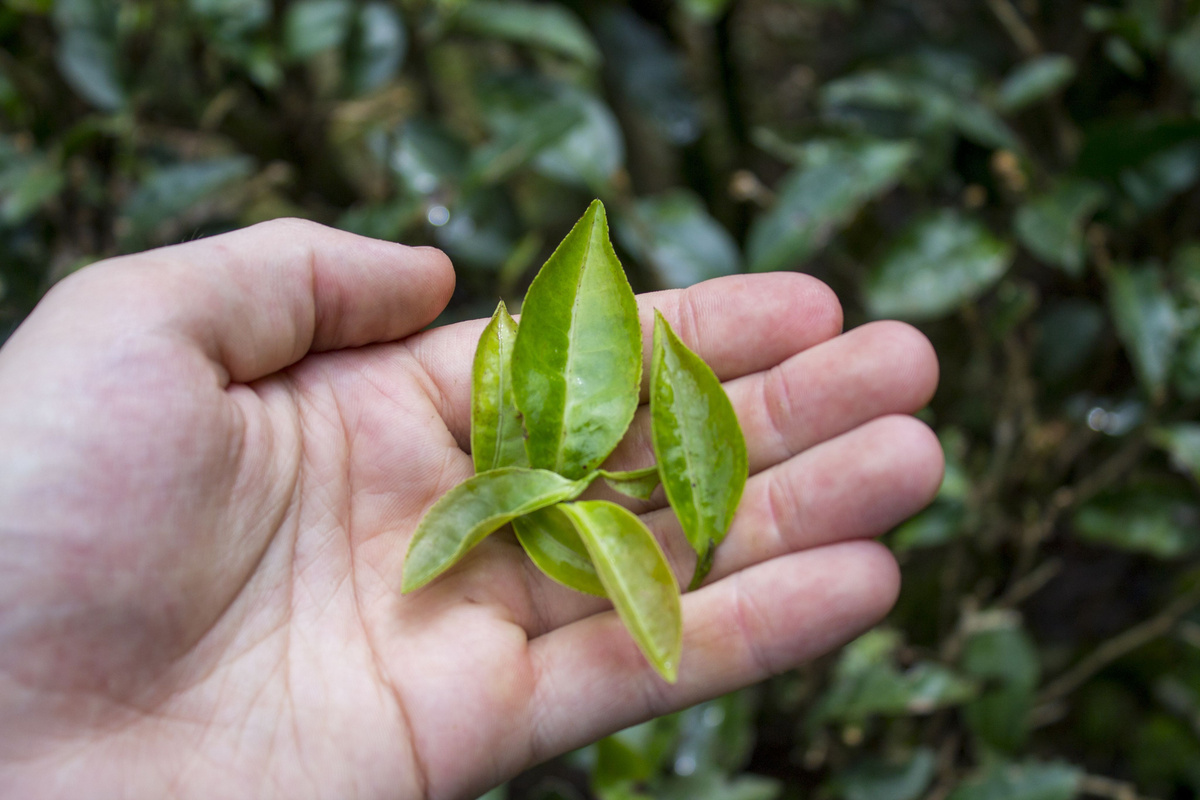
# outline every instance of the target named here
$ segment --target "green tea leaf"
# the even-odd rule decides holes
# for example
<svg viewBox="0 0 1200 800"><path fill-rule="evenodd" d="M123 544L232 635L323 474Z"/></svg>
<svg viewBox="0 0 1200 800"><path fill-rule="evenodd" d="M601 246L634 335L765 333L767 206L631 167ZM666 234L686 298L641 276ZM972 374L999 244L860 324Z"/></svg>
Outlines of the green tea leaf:
<svg viewBox="0 0 1200 800"><path fill-rule="evenodd" d="M950 795L948 800L1072 800L1078 793L1084 770L1064 763L1044 763L1028 761L1021 763L994 763L960 785Z"/></svg>
<svg viewBox="0 0 1200 800"><path fill-rule="evenodd" d="M1040 259L1060 267L1074 277L1082 277L1085 260L1084 229L1091 217L1103 204L1106 196L1104 189L1097 184L1079 180L1068 180L1059 184L1048 194L1035 198L1020 207L1016 215L1014 228L1022 243Z"/></svg>
<svg viewBox="0 0 1200 800"><path fill-rule="evenodd" d="M547 3L516 2L512 0L493 0L489 2L472 2L463 4L457 11L453 25L460 31L537 47L572 58L587 66L594 67L600 62L600 53L588 30L574 13L564 7Z"/></svg>
<svg viewBox="0 0 1200 800"><path fill-rule="evenodd" d="M1002 277L1012 263L1013 253L1011 246L995 237L979 222L950 209L944 209L920 219L910 227L869 275L864 288L868 308L873 316L920 320L941 316L984 293Z"/></svg>
<svg viewBox="0 0 1200 800"><path fill-rule="evenodd" d="M590 555L607 595L612 599L615 609L648 661L667 682L674 683L677 677L682 647L682 616L679 589L666 558L654 536L632 512L607 501L585 501L574 503L564 503L560 507L573 522Z"/></svg>
<svg viewBox="0 0 1200 800"><path fill-rule="evenodd" d="M471 444L476 474L503 467L528 465L520 416L512 399L511 357L517 331L517 325L501 300L492 318L481 335L474 359L472 393Z"/></svg>
<svg viewBox="0 0 1200 800"><path fill-rule="evenodd" d="M750 230L747 243L747 258L750 270L756 272L796 268L824 246L836 233L847 225L867 202L889 190L902 176L918 151L910 142L860 141L824 141L810 142L799 148L796 156L801 165L783 180L775 206L756 220Z"/></svg>
<svg viewBox="0 0 1200 800"><path fill-rule="evenodd" d="M642 367L641 333L634 296L610 243L603 205L596 200L551 256L529 288L522 309L522 318L513 351L513 382L515 403L523 415L527 435L526 446L532 466L553 470L570 478L579 478L596 468L616 447L636 411Z"/></svg>
<svg viewBox="0 0 1200 800"><path fill-rule="evenodd" d="M1069 84L1077 74L1073 59L1065 55L1049 54L1036 57L1020 65L1009 74L999 88L996 104L1001 111L1009 113L1022 109L1057 92Z"/></svg>
<svg viewBox="0 0 1200 800"><path fill-rule="evenodd" d="M521 545L530 558L548 577L569 588L588 594L605 597L605 591L587 550L572 521L555 505L512 520L512 526Z"/></svg>
<svg viewBox="0 0 1200 800"><path fill-rule="evenodd" d="M1164 282L1161 270L1151 263L1140 267L1114 266L1110 274L1108 299L1115 325L1141 383L1151 397L1160 397L1164 391L1180 335L1179 324L1175 303Z"/></svg>
<svg viewBox="0 0 1200 800"><path fill-rule="evenodd" d="M600 469L599 474L610 487L619 492L633 498L643 500L649 500L655 490L661 484L661 477L658 465L642 469L629 471L613 472Z"/></svg>
<svg viewBox="0 0 1200 800"><path fill-rule="evenodd" d="M725 538L743 492L748 473L746 444L732 406L714 372L675 335L661 314L656 312L650 390L652 439L667 497L692 547L701 558L691 585L702 582L712 549Z"/></svg>
<svg viewBox="0 0 1200 800"><path fill-rule="evenodd" d="M408 592L420 588L449 568L488 535L517 517L577 496L588 486L590 480L572 481L550 471L509 467L479 474L458 485L441 497L422 518L407 551L404 567L401 592Z"/></svg>

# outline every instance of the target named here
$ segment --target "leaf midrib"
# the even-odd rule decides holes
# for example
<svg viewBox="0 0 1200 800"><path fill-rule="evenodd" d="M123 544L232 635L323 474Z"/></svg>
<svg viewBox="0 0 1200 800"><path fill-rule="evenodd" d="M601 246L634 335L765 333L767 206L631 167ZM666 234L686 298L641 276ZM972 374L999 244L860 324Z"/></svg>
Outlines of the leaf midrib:
<svg viewBox="0 0 1200 800"><path fill-rule="evenodd" d="M595 236L595 228L599 221L599 215L595 216L589 231L576 284L568 327L568 341L567 358L564 370L564 401L558 427L556 447L555 470L561 473L563 468L563 454L566 435L567 400L571 391L577 331L576 321L582 284L588 265Z"/></svg>

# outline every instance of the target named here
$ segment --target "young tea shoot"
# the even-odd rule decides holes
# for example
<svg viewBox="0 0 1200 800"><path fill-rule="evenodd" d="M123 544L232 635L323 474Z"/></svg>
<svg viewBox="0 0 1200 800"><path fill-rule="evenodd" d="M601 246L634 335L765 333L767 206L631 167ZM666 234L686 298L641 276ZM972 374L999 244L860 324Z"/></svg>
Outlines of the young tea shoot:
<svg viewBox="0 0 1200 800"><path fill-rule="evenodd" d="M690 587L698 587L711 567L714 549L726 537L747 478L746 446L733 408L713 371L656 314L650 380L651 437L658 464L638 470L615 472L600 468L625 435L638 406L642 367L642 337L634 295L610 241L604 206L595 200L537 274L524 299L519 325L501 303L481 336L473 365L471 443L475 475L440 498L420 522L405 559L402 592L414 591L442 574L491 533L510 523L527 555L548 577L574 590L608 598L646 659L668 683L677 680L682 645L681 591L658 541L637 515L613 502L576 500L597 478L630 497L648 501L660 484L698 558Z"/></svg>

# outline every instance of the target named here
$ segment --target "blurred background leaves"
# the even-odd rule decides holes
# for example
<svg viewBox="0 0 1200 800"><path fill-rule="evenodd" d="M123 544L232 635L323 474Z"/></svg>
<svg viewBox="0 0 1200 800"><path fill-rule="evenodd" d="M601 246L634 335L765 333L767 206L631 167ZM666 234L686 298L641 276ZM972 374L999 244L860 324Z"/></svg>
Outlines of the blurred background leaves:
<svg viewBox="0 0 1200 800"><path fill-rule="evenodd" d="M623 732L522 775L489 798L963 800L1192 798L1200 792L1200 2L1196 0L560 0L0 0L0 338L6 337L54 282L94 260L293 214L380 238L442 246L456 261L459 287L441 322L490 314L498 295L514 309L533 273L593 196L608 203L619 249L636 289L673 288L741 271L804 270L830 283L845 302L847 326L891 316L918 322L940 352L943 387L922 417L936 429L947 455L947 474L935 504L885 537L905 568L902 601L886 623L839 652L753 688Z"/></svg>

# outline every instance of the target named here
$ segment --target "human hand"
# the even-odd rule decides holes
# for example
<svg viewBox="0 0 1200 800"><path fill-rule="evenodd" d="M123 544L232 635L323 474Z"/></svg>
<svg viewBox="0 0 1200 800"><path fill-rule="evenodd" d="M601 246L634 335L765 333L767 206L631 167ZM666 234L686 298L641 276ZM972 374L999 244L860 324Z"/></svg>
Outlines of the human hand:
<svg viewBox="0 0 1200 800"><path fill-rule="evenodd" d="M824 653L870 626L892 607L898 587L898 569L885 548L867 541L928 503L940 482L943 458L935 436L909 415L928 401L936 384L937 360L922 335L902 323L874 323L842 335L839 304L825 286L798 273L738 276L638 298L646 330L655 307L725 382L747 437L751 474L741 507L704 587L684 596L684 646L678 684L662 683L603 600L574 593L541 576L507 534L493 535L439 581L411 595L398 594L405 548L421 515L440 495L468 476L470 365L483 320L420 332L449 301L453 270L441 253L370 240L299 221L276 221L226 235L104 262L60 282L0 353L0 797L260 797L469 798L523 768L632 724L744 686ZM654 501L639 507L681 576L690 575L692 557L669 509ZM644 408L610 464L622 469L652 463Z"/></svg>

